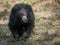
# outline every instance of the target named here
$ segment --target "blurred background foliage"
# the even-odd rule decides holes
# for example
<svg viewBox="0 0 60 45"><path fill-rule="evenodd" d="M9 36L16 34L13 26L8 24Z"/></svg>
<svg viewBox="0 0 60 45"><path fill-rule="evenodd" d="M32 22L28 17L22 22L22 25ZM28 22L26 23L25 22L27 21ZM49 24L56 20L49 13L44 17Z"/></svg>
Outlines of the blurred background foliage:
<svg viewBox="0 0 60 45"><path fill-rule="evenodd" d="M0 45L20 45L18 44L23 45L60 45L60 0L0 0ZM9 30L8 25L10 13L12 7L16 4L18 3L25 3L31 5L34 13L35 15L35 27L33 31L34 31L30 38L26 41L21 40L19 41L13 39L10 31Z"/></svg>

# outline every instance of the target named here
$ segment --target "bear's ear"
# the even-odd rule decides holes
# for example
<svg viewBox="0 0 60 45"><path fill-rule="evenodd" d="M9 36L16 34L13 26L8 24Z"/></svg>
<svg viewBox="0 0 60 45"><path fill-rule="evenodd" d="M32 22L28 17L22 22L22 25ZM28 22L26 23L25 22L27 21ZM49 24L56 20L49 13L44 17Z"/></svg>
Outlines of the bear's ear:
<svg viewBox="0 0 60 45"><path fill-rule="evenodd" d="M11 11L12 13L16 13L18 10L18 8L17 7L13 7Z"/></svg>
<svg viewBox="0 0 60 45"><path fill-rule="evenodd" d="M15 13L16 9L16 7L13 7L11 11L13 13Z"/></svg>
<svg viewBox="0 0 60 45"><path fill-rule="evenodd" d="M31 5L27 5L26 7L28 11L28 12L30 15L34 15L33 10Z"/></svg>
<svg viewBox="0 0 60 45"><path fill-rule="evenodd" d="M29 4L27 7L27 11L29 15L33 15L34 16L33 10L31 6Z"/></svg>
<svg viewBox="0 0 60 45"><path fill-rule="evenodd" d="M11 12L14 13L15 13L21 9L19 6L19 4L17 4L12 8Z"/></svg>
<svg viewBox="0 0 60 45"><path fill-rule="evenodd" d="M26 5L26 9L31 12L33 11L32 8L32 6L30 5Z"/></svg>

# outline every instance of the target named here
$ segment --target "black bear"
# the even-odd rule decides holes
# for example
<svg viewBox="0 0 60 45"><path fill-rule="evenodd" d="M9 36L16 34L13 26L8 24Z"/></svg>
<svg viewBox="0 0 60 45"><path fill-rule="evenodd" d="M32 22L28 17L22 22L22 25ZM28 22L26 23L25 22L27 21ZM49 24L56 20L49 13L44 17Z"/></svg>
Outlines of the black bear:
<svg viewBox="0 0 60 45"><path fill-rule="evenodd" d="M12 33L14 38L18 37L22 37L24 35L28 35L28 37L33 30L34 25L34 21L35 19L33 11L30 5L22 3L20 4L16 4L12 9L10 15L9 22L8 26L9 24L9 29L10 29Z"/></svg>

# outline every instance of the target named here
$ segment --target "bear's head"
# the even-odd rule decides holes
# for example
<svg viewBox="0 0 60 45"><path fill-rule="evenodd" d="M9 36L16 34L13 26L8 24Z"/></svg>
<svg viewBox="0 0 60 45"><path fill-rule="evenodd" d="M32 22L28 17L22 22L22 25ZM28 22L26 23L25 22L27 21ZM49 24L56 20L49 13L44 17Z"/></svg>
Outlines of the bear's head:
<svg viewBox="0 0 60 45"><path fill-rule="evenodd" d="M16 14L17 14L19 19L24 23L27 23L28 22L28 18L27 11L26 10L22 8L22 9L17 12Z"/></svg>

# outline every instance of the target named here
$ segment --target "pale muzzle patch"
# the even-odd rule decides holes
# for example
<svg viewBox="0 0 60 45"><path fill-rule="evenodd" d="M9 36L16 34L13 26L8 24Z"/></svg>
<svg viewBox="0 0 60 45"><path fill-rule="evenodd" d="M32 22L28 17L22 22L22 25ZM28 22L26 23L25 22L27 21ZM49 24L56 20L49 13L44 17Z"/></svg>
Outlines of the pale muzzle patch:
<svg viewBox="0 0 60 45"><path fill-rule="evenodd" d="M28 21L27 16L26 15L22 17L22 21L25 23L29 22Z"/></svg>

